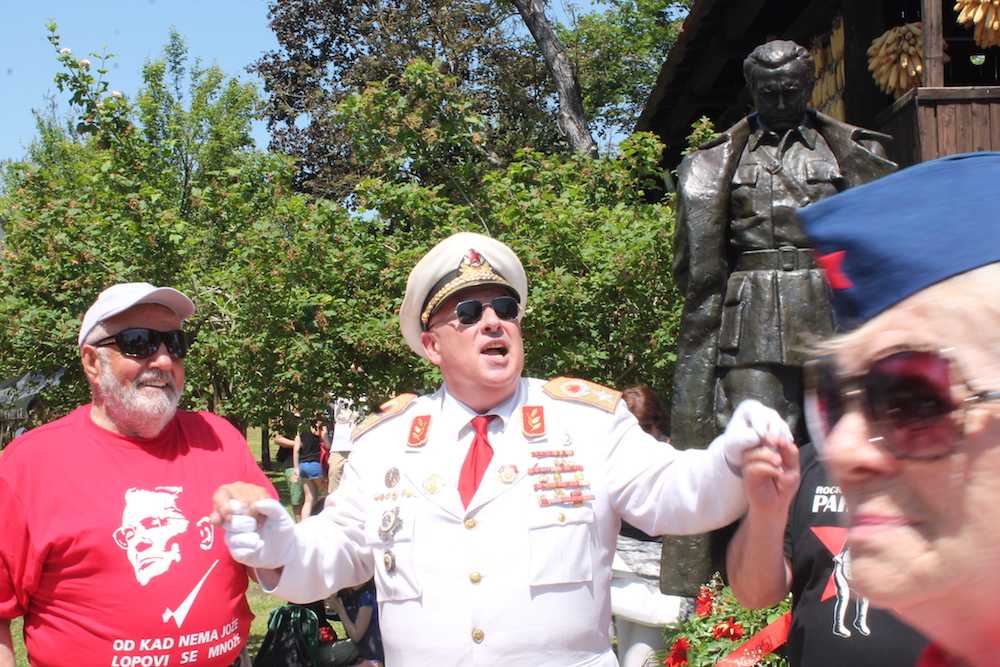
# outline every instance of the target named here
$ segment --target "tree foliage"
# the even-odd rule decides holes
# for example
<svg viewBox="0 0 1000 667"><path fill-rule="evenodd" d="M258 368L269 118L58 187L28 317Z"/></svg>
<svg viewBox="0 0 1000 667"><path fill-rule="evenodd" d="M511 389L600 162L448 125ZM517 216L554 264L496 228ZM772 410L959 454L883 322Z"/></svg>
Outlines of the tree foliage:
<svg viewBox="0 0 1000 667"><path fill-rule="evenodd" d="M606 136L629 134L640 114L672 45L676 40L691 1L666 2L662 0L606 0L598 9L584 13L573 13L570 25L559 27L558 34L576 63L583 92L583 102L595 126Z"/></svg>
<svg viewBox="0 0 1000 667"><path fill-rule="evenodd" d="M118 282L142 280L176 287L195 297L199 310L187 325L195 339L188 369L187 404L254 418L270 407L255 402L262 392L283 385L292 396L316 391L290 369L301 349L291 342L316 327L315 310L322 292L302 291L302 284L323 286L324 258L336 212L309 202L289 189L294 170L291 160L252 149L249 130L260 96L253 87L225 77L216 67L187 66L185 46L174 33L163 57L146 63L143 88L134 104L104 81L106 55L91 54L98 67L60 47L54 24L50 36L63 69L55 79L71 101L76 122L64 130L55 118L39 118L40 137L31 146L27 161L6 166L0 211L6 232L0 275L0 315L7 324L0 334L0 370L6 374L67 368L61 387L47 396L54 411L63 411L84 401L88 394L75 349L76 333L85 310L103 288Z"/></svg>
<svg viewBox="0 0 1000 667"><path fill-rule="evenodd" d="M5 168L0 210L6 232L0 271L0 318L12 324L0 330L0 371L6 374L67 368L62 384L46 396L62 412L88 398L74 343L82 314L101 289L116 282L139 279L182 289L194 298L199 310L187 325L195 337L188 359L187 407L209 408L258 425L290 408L315 409L331 394L379 401L398 392L431 390L440 380L435 368L408 350L398 330L398 311L410 267L436 242L460 229L483 232L510 244L525 262L531 292L524 322L528 372L536 376L577 375L616 386L644 383L667 393L679 303L670 276L673 214L667 204L647 204L643 190L658 183L660 146L651 136L639 135L622 143L618 157L596 159L580 155L551 155L531 147L512 152L504 169L491 166L490 120L474 112L475 101L442 66L418 62L346 99L331 117L352 137L351 151L366 161L367 175L355 189L357 211L292 191L295 167L290 159L248 147L243 133L254 112L256 96L212 68L188 67L183 45L174 35L163 57L147 64L145 86L134 102L111 91L70 53L60 53L62 87L74 100L73 132L45 119L27 160Z"/></svg>
<svg viewBox="0 0 1000 667"><path fill-rule="evenodd" d="M270 18L280 49L266 54L251 68L263 77L268 100L265 115L274 138L270 148L301 159L295 186L304 191L336 199L349 195L358 181L370 174L367 161L354 153L349 132L337 121L336 106L372 83L400 78L414 60L434 62L486 121L481 131L488 134L493 156L502 165L527 146L551 155L590 151L581 135L590 131L585 125L610 138L629 134L672 43L688 0L610 0L602 10L572 15L570 24L550 23L553 10L540 1L516 0L536 36L529 34L511 2L503 0L416 1L412 0L271 0Z"/></svg>
<svg viewBox="0 0 1000 667"><path fill-rule="evenodd" d="M299 158L301 168L295 182L304 191L337 199L349 195L357 181L367 174L367 164L352 153L350 136L334 118L336 106L371 83L400 76L415 58L438 63L446 74L456 79L482 115L490 119L496 153L506 158L527 144L547 151L563 144L552 117L552 84L529 39L517 34L518 23L509 5L476 0L272 0L269 17L280 48L263 56L251 69L263 77L268 100L265 114L273 139L271 149Z"/></svg>
<svg viewBox="0 0 1000 667"><path fill-rule="evenodd" d="M458 230L479 231L508 243L523 260L529 277L530 299L524 320L528 372L541 377L572 373L616 386L646 382L665 390L673 365L673 343L680 304L671 278L673 214L668 204L646 204L644 190L657 185L661 174L657 163L662 147L651 135L638 135L622 143L618 158L592 158L577 154L552 156L528 147L516 153L506 168L478 173L476 157L487 121L467 110L468 101L436 67L416 62L400 78L373 85L340 107L339 121L349 128L359 151L377 146L383 159L371 159L372 175L360 183L356 192L359 205L371 212L397 256L384 284L375 288L400 300L407 271L434 242ZM443 155L455 181L422 178L421 161ZM398 340L394 315L385 314L381 328Z"/></svg>

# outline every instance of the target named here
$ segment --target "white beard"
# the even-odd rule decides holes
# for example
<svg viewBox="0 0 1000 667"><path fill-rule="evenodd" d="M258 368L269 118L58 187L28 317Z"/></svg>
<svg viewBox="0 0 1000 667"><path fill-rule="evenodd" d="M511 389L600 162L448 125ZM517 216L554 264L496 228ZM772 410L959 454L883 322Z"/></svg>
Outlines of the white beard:
<svg viewBox="0 0 1000 667"><path fill-rule="evenodd" d="M96 390L103 402L106 415L115 425L119 432L130 437L149 438L158 435L169 422L174 417L183 387L174 387L172 375L164 372L149 370L142 373L130 384L121 383L113 376L107 363L101 363ZM141 388L142 383L151 380L165 381L172 388L168 391L145 392Z"/></svg>

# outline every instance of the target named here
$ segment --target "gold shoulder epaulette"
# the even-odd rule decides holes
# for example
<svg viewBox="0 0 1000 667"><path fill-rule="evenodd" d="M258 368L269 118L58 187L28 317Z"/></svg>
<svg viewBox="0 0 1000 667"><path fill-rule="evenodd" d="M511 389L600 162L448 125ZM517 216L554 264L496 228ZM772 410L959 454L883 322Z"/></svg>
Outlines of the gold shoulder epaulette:
<svg viewBox="0 0 1000 667"><path fill-rule="evenodd" d="M623 393L590 381L576 378L557 377L543 385L544 391L554 398L561 400L572 400L590 404L609 412L614 412Z"/></svg>
<svg viewBox="0 0 1000 667"><path fill-rule="evenodd" d="M416 394L406 393L408 394L401 394L386 402L380 406L380 411L369 414L351 433L351 440L355 439L368 430L374 425L383 421L388 418L402 413L405 409L413 400L417 398Z"/></svg>

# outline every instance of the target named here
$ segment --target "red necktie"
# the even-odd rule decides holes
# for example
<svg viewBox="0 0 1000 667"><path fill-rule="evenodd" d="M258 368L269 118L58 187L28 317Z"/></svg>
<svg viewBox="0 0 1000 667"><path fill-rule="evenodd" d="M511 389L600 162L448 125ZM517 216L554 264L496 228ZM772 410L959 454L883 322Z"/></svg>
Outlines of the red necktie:
<svg viewBox="0 0 1000 667"><path fill-rule="evenodd" d="M469 503L474 495L493 456L493 450L488 440L487 431L488 423L498 415L474 416L472 423L475 433L474 438L462 467L458 484L458 488L464 507L468 507Z"/></svg>

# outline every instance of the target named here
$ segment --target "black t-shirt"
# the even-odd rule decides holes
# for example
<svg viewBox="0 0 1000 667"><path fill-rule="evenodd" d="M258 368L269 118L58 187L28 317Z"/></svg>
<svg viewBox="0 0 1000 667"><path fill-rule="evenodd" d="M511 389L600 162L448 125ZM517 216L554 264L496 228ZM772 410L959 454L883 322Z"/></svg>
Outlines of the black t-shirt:
<svg viewBox="0 0 1000 667"><path fill-rule="evenodd" d="M278 446L275 460L285 468L289 468L292 467L293 457L293 448Z"/></svg>
<svg viewBox="0 0 1000 667"><path fill-rule="evenodd" d="M886 611L867 605L866 599L853 590L838 596L837 580L849 582L849 562L834 577L835 569L847 556L843 554L847 531L839 525L840 515L847 510L839 487L830 483L812 444L800 448L802 475L800 488L791 506L785 539L785 554L791 559L793 574L793 618L788 641L788 659L791 667L913 667L927 641L924 637Z"/></svg>
<svg viewBox="0 0 1000 667"><path fill-rule="evenodd" d="M320 442L320 436L313 434L310 430L306 430L300 433L301 439L301 444L299 452L299 462L319 462L321 453Z"/></svg>

